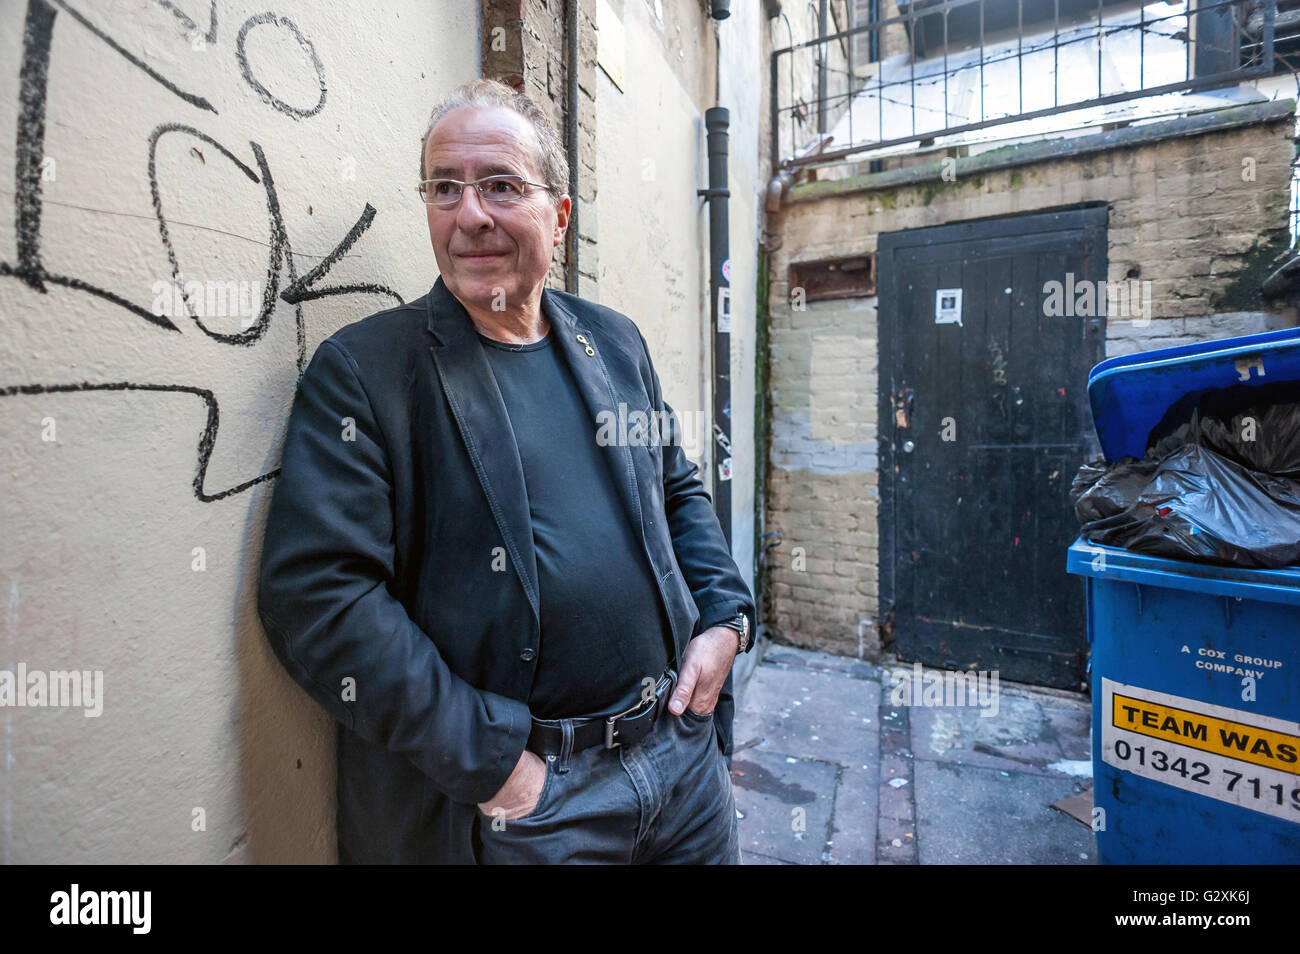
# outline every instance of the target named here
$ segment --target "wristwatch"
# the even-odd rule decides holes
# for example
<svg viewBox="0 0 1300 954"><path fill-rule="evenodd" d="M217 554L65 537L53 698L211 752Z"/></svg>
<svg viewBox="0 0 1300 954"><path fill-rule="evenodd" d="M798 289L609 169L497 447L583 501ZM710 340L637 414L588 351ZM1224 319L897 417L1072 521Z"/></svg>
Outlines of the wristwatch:
<svg viewBox="0 0 1300 954"><path fill-rule="evenodd" d="M743 613L739 613L733 618L718 624L736 630L738 634L738 644L737 655L746 652L749 646L750 638L750 624L749 617Z"/></svg>

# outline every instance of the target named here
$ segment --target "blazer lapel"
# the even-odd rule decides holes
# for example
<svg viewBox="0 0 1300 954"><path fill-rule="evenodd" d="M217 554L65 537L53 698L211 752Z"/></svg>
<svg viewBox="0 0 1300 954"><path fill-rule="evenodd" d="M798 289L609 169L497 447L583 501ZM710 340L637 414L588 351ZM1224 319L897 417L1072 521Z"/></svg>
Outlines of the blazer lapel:
<svg viewBox="0 0 1300 954"><path fill-rule="evenodd" d="M536 617L540 620L537 570L528 498L516 441L500 391L468 314L439 276L430 294L428 326L436 341L431 350L444 392L510 556Z"/></svg>
<svg viewBox="0 0 1300 954"><path fill-rule="evenodd" d="M592 437L594 441L600 423L606 421L625 422L627 413L640 408L625 408L620 416L616 403L616 392L601 353L601 341L588 324L549 289L542 289L542 307L554 326L559 341L583 398L591 413ZM634 455L625 441L620 437L603 448L626 513L638 538L645 540ZM623 428L616 425L615 434L622 435Z"/></svg>

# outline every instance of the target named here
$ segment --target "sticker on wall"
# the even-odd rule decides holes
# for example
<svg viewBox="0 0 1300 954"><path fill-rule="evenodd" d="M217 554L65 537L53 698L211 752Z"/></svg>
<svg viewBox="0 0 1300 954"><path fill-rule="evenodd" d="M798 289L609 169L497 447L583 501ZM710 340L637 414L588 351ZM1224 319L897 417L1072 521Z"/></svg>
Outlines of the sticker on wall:
<svg viewBox="0 0 1300 954"><path fill-rule="evenodd" d="M721 266L721 271L723 279L729 283L731 280L731 258L726 258Z"/></svg>
<svg viewBox="0 0 1300 954"><path fill-rule="evenodd" d="M936 290L935 309L935 324L956 324L962 327L962 288L940 289Z"/></svg>
<svg viewBox="0 0 1300 954"><path fill-rule="evenodd" d="M718 287L717 321L717 332L730 334L731 330L731 317L730 313L731 297L730 289L725 287Z"/></svg>
<svg viewBox="0 0 1300 954"><path fill-rule="evenodd" d="M731 479L732 475L732 457L724 457L719 464L719 479L722 481L727 481Z"/></svg>
<svg viewBox="0 0 1300 954"><path fill-rule="evenodd" d="M713 435L717 444L721 449L724 455L729 459L731 451L731 442L729 437L717 423L713 424Z"/></svg>

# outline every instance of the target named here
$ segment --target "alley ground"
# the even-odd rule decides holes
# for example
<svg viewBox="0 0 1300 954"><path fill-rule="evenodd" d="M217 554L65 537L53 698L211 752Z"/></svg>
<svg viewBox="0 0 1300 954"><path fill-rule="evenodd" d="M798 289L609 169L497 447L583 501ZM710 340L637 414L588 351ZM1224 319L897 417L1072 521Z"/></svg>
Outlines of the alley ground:
<svg viewBox="0 0 1300 954"><path fill-rule="evenodd" d="M1090 828L1049 805L1090 788L1091 778L1074 774L1089 757L1089 703L1085 695L1000 683L997 715L983 717L977 707L909 707L889 704L894 670L912 667L873 665L855 659L769 644L740 692L732 767L744 864L1095 864L1097 847Z"/></svg>

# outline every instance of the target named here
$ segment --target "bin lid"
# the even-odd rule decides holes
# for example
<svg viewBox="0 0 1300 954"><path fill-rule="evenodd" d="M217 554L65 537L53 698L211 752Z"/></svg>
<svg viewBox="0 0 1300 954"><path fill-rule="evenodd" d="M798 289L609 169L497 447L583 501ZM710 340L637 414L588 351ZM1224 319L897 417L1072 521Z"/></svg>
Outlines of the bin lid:
<svg viewBox="0 0 1300 954"><path fill-rule="evenodd" d="M1088 390L1095 428L1108 463L1128 456L1140 458L1145 454L1150 433L1176 403L1190 395L1233 386L1257 386L1288 381L1300 381L1300 327L1138 353L1108 359L1093 367L1088 380Z"/></svg>
<svg viewBox="0 0 1300 954"><path fill-rule="evenodd" d="M1224 566L1160 557L1093 543L1081 536L1068 548L1067 573L1105 580L1119 581L1283 604L1300 607L1300 567L1288 567L1271 570Z"/></svg>

